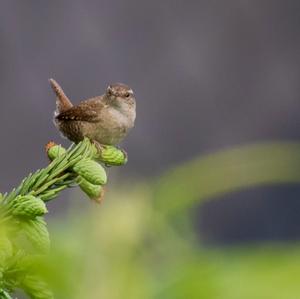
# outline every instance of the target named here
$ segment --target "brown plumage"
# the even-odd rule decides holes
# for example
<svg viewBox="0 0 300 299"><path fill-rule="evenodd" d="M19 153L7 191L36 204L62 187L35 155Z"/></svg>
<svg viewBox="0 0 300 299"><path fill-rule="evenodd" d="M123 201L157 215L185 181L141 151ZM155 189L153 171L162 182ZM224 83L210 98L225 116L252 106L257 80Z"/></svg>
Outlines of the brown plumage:
<svg viewBox="0 0 300 299"><path fill-rule="evenodd" d="M102 96L98 96L81 102L74 107L59 85L55 80L50 79L51 86L57 97L56 104L56 110L54 120L57 127L62 133L65 136L72 141L77 142L81 141L85 136L101 144L114 145L118 144L127 134L134 125L136 114L136 105L133 91L127 85L120 83L110 85Z"/></svg>

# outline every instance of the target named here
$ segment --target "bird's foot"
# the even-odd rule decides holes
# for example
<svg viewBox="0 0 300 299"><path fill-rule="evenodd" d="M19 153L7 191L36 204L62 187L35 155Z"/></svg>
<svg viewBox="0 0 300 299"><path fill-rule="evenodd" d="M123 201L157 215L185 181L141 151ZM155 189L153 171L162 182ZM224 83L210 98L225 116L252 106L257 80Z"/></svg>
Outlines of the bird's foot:
<svg viewBox="0 0 300 299"><path fill-rule="evenodd" d="M100 155L101 155L102 152L105 148L105 146L101 144L97 141L95 140L91 140L92 144L93 143L97 150Z"/></svg>

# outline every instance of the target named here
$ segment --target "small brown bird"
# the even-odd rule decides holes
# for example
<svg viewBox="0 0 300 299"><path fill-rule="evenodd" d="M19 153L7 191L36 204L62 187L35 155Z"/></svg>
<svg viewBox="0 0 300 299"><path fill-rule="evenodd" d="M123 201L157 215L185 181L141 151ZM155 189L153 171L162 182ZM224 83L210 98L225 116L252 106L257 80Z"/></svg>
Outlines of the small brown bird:
<svg viewBox="0 0 300 299"><path fill-rule="evenodd" d="M104 145L116 145L123 139L134 125L136 114L136 105L134 95L132 89L126 85L120 83L109 85L106 91L102 96L98 96L81 102L74 107L59 85L54 79L49 79L51 86L57 97L56 104L56 109L54 119L57 128L70 140L77 143L85 137Z"/></svg>

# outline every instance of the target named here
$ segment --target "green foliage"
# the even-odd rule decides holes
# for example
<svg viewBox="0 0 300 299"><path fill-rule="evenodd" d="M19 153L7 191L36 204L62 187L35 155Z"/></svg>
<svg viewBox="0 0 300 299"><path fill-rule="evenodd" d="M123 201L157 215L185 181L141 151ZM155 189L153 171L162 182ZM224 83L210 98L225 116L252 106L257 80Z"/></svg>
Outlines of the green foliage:
<svg viewBox="0 0 300 299"><path fill-rule="evenodd" d="M33 174L11 193L0 197L1 214L0 237L0 299L9 297L17 287L33 298L70 298L74 299L91 298L116 299L199 299L264 299L299 298L300 255L299 244L278 244L274 243L222 248L204 247L196 237L192 228L193 208L204 201L251 186L266 184L300 183L299 159L300 145L288 143L258 144L225 151L198 158L174 168L153 182L142 183L135 180L110 191L104 205L99 210L89 205L77 207L63 219L50 221L51 235L51 249L49 253L49 238L43 216L46 211L43 204L64 188L77 184L91 199L99 201L103 196L103 187L100 183L106 182L106 178L95 164L97 160L109 165L107 158L111 149L103 148L99 151L94 145L86 141L65 151L62 147L54 145L47 151L53 161L48 167ZM122 152L123 162L127 161L125 153L116 148L116 157ZM23 202L28 203L21 209ZM103 151L107 154L99 157ZM77 166L83 163L83 169ZM81 149L85 144L86 150Z"/></svg>
<svg viewBox="0 0 300 299"><path fill-rule="evenodd" d="M57 196L59 192L68 187L78 183L81 188L91 199L99 201L102 199L102 187L107 181L106 173L103 167L94 160L105 161L106 165L111 163L107 156L102 158L101 152L105 153L105 148L100 152L87 138L77 145L73 145L67 150L60 146L53 143L48 144L47 149L48 156L52 162L43 169L39 170L25 178L20 185L8 194L0 195L0 222L1 226L0 235L0 298L10 298L9 294L14 292L16 288L22 289L33 299L49 299L54 297L45 281L33 270L33 266L40 257L49 252L50 240L46 223L43 217L48 211L45 203ZM111 164L115 165L115 158L112 158ZM123 154L123 162L125 163L127 158ZM117 156L121 150L115 149Z"/></svg>
<svg viewBox="0 0 300 299"><path fill-rule="evenodd" d="M107 179L105 171L101 165L94 161L89 159L84 159L79 162L73 167L73 171L83 178L85 180L91 184L96 185L102 185L106 184Z"/></svg>
<svg viewBox="0 0 300 299"><path fill-rule="evenodd" d="M182 232L180 226L166 221L157 225L161 212L155 209L151 203L154 199L150 188L137 184L133 187L118 186L118 191L110 190L104 203L99 210L88 206L83 210L74 208L74 212L64 219L51 221L50 225L53 238L50 258L43 264L38 267L54 291L57 298L66 298L79 299L83 298L134 299L183 299L187 298L220 299L263 299L267 298L278 299L290 299L297 298L300 290L298 278L300 274L300 245L270 243L219 248L205 247L199 242L195 242L192 232Z"/></svg>
<svg viewBox="0 0 300 299"><path fill-rule="evenodd" d="M201 240L196 239L192 226L194 207L206 200L219 197L226 193L257 185L300 182L299 154L300 150L299 144L282 143L272 143L247 146L208 155L177 166L153 182L130 181L107 194L107 198L101 209L74 207L74 213L63 219L50 223L53 236L53 245L49 260L39 267L54 291L57 298L70 298L74 299L89 298L121 299L125 298L136 299L199 299L266 299L291 299L299 297L300 255L299 244L275 243L245 244L241 246L230 246L218 248L201 244Z"/></svg>
<svg viewBox="0 0 300 299"><path fill-rule="evenodd" d="M11 212L13 216L22 216L30 218L34 218L37 216L41 216L47 213L48 211L44 202L39 198L35 197L31 195L24 196L20 195L15 198L12 203L12 212Z"/></svg>
<svg viewBox="0 0 300 299"><path fill-rule="evenodd" d="M124 164L127 163L127 155L124 151L120 149L116 149L114 146L104 145L102 147L101 145L100 153L97 157L98 160L106 164L111 165L119 166Z"/></svg>
<svg viewBox="0 0 300 299"><path fill-rule="evenodd" d="M254 186L275 184L300 183L300 168L296 166L300 164L300 144L296 142L269 142L246 145L209 154L205 156L197 157L172 169L168 170L165 174L158 179L153 187L155 194L155 198L165 199L156 201L157 208L167 217L172 216L176 217L189 211L194 205L221 195L226 193L233 192Z"/></svg>
<svg viewBox="0 0 300 299"><path fill-rule="evenodd" d="M104 188L100 185L96 185L91 183L80 176L78 176L77 180L76 180L78 184L82 191L88 195L88 197L96 201L96 202L101 201L103 189Z"/></svg>

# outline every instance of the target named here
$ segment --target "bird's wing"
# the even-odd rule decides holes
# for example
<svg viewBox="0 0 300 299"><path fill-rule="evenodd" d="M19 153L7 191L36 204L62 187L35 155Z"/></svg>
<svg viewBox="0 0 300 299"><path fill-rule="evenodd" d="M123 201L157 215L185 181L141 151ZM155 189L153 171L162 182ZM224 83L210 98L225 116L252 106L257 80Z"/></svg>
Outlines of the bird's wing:
<svg viewBox="0 0 300 299"><path fill-rule="evenodd" d="M78 105L74 106L67 110L62 112L56 116L56 119L61 120L70 121L68 120L79 121L90 121L88 122L98 121L99 117L99 113L98 112L102 105L104 105L101 101L101 99L94 98L94 99L89 100L82 102Z"/></svg>

